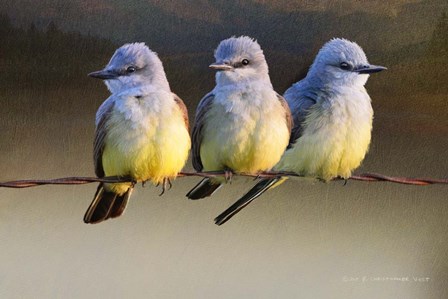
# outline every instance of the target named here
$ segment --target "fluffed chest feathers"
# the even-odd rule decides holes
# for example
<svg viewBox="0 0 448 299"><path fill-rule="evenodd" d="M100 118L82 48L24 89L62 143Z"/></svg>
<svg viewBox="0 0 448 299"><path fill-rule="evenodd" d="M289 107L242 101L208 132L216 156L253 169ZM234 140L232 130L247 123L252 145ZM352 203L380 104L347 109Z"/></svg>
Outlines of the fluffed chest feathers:
<svg viewBox="0 0 448 299"><path fill-rule="evenodd" d="M115 108L107 124L108 128L108 140L121 140L117 145L129 148L130 144L135 144L137 149L139 143L147 143L166 132L167 134L171 133L167 129L174 124L181 123L179 119L181 117L179 113L175 108L175 104L174 100L160 99L153 97L152 98L135 96L136 97L129 97L121 101L115 103Z"/></svg>
<svg viewBox="0 0 448 299"><path fill-rule="evenodd" d="M229 122L251 122L271 116L273 114L279 114L280 104L274 91L269 89L239 88L235 88L234 90L224 89L215 91L215 100L212 107L214 113L218 113Z"/></svg>
<svg viewBox="0 0 448 299"><path fill-rule="evenodd" d="M286 125L285 112L279 101L275 92L257 92L251 93L242 91L230 93L223 98L218 94L208 113L206 122L203 142L201 146L201 157L205 169L210 170L221 169L227 167L237 171L248 172L255 172L270 169L280 158L287 144L289 137L289 133Z"/></svg>
<svg viewBox="0 0 448 299"><path fill-rule="evenodd" d="M356 130L360 127L367 126L371 126L373 115L373 111L370 98L364 88L358 89L353 88L347 92L333 95L332 97L328 96L324 102L320 103L320 109L318 106L316 110L320 111L320 116L330 122L334 127L340 131L351 131L352 129Z"/></svg>
<svg viewBox="0 0 448 299"><path fill-rule="evenodd" d="M103 163L106 174L130 175L139 180L146 180L150 178L153 182L159 182L165 177L175 176L185 164L190 146L190 138L181 112L174 100L168 99L172 101L149 103L136 98L127 100L115 106L107 124L107 132L103 157Z"/></svg>
<svg viewBox="0 0 448 299"><path fill-rule="evenodd" d="M365 155L370 144L373 112L368 94L359 89L348 93L326 96L324 102L318 103L311 108L306 120L304 133L295 143L293 147L287 151L279 164L278 169L295 172L309 176L315 176L327 180L339 176L347 178L351 175L351 171L359 166Z"/></svg>

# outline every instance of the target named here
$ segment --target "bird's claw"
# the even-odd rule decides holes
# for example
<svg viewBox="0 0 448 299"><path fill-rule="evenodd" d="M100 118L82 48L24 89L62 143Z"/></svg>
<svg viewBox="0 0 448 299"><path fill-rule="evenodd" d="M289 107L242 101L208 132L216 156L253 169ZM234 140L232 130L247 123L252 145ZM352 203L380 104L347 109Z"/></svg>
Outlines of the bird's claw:
<svg viewBox="0 0 448 299"><path fill-rule="evenodd" d="M162 188L162 192L158 195L161 196L165 193L166 190L170 190L172 188L172 184L169 178L165 178L163 179ZM157 186L161 185L159 184L161 183L157 184Z"/></svg>
<svg viewBox="0 0 448 299"><path fill-rule="evenodd" d="M224 172L224 176L226 181L226 183L232 183L233 171L229 170L225 170Z"/></svg>

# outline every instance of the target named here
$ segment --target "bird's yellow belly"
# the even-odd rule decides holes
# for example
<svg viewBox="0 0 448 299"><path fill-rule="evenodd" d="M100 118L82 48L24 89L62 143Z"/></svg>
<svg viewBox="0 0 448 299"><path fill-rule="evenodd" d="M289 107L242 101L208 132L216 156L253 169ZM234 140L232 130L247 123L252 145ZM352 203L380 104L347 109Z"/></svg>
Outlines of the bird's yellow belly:
<svg viewBox="0 0 448 299"><path fill-rule="evenodd" d="M278 147L275 146L276 142L272 140L261 141L250 137L243 140L239 139L223 144L221 140L207 140L201 147L201 157L205 170L215 170L230 169L237 172L254 173L270 169L277 163L280 158L284 148Z"/></svg>
<svg viewBox="0 0 448 299"><path fill-rule="evenodd" d="M278 165L274 168L277 170L292 171L306 176L317 177L325 180L329 180L335 177L340 177L347 178L351 176L351 172L359 166L367 153L371 138L372 120L368 118L363 122L360 121L356 126L346 126L330 122L322 122L324 125L320 127L315 127L305 130L304 134L296 141L292 148L286 151Z"/></svg>
<svg viewBox="0 0 448 299"><path fill-rule="evenodd" d="M281 113L261 117L254 115L251 117L241 120L237 118L227 118L221 114L217 114L215 119L207 124L200 150L201 158L205 170L217 170L230 169L237 172L254 173L271 169L280 159L288 142L289 134L284 117Z"/></svg>
<svg viewBox="0 0 448 299"><path fill-rule="evenodd" d="M149 180L156 184L162 182L164 178L173 178L180 172L188 157L188 152L190 148L190 140L188 132L183 123L183 119L175 119L168 122L169 119L162 123L149 121L149 125L137 128L130 122L125 122L121 121L118 125L110 126L107 137L102 159L104 171L106 176L130 176L136 181L145 181ZM130 184L114 184L108 187L117 193L122 193L126 191Z"/></svg>

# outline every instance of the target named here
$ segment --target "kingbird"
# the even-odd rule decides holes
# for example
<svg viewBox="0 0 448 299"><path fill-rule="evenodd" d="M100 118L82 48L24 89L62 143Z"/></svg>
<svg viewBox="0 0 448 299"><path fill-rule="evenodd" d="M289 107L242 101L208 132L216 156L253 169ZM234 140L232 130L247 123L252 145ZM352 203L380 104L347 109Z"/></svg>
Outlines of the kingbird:
<svg viewBox="0 0 448 299"><path fill-rule="evenodd" d="M221 42L215 52L215 62L209 67L216 70L216 87L201 100L196 111L195 123L192 134L192 156L194 168L198 171L226 171L227 178L231 172L248 173L254 174L263 171L269 170L280 160L281 156L288 144L292 122L289 108L284 98L274 91L269 76L267 63L260 45L249 36L232 37ZM212 195L225 180L205 178L186 195L191 199L199 199Z"/></svg>
<svg viewBox="0 0 448 299"><path fill-rule="evenodd" d="M111 176L131 177L134 182L143 182L150 181L155 184L163 184L163 192L168 184L171 185L170 179L176 177L186 162L191 144L188 126L188 116L186 107L181 99L171 91L161 62L156 53L152 51L143 43L130 43L117 49L107 66L101 71L90 73L89 76L105 80L111 95L99 108L96 115L96 126L94 144L94 156L95 172L98 177ZM93 200L86 212L84 218L84 223L96 223L122 215L132 192L134 183L100 183Z"/></svg>
<svg viewBox="0 0 448 299"><path fill-rule="evenodd" d="M369 64L365 54L361 47L356 43L343 39L336 38L326 43L319 51L306 77L289 88L284 95L292 111L294 125L288 147L274 170L292 172L308 177L312 177L327 181L337 177L348 179L351 175L352 171L360 165L368 150L371 138L373 111L370 98L364 86L370 74L382 71L385 67ZM219 225L223 224L265 191L282 183L287 178L279 178L263 179L235 203L215 219L215 223Z"/></svg>

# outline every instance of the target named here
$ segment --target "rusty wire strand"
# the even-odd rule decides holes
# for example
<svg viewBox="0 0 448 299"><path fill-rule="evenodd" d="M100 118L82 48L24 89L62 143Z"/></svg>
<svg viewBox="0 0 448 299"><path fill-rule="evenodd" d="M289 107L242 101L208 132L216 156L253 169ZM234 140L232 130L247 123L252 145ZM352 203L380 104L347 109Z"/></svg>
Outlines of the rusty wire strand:
<svg viewBox="0 0 448 299"><path fill-rule="evenodd" d="M91 177L70 177L51 179L25 180L19 180L0 183L0 187L13 188L25 188L43 185L74 185L87 184L96 182L113 183L118 183L129 182L136 183L129 177L110 176L101 178ZM448 184L448 179L413 178L401 177L393 177L375 173L363 173L365 174L355 175L350 177L349 180L365 181L370 182L388 182L421 186L435 184ZM252 174L240 173L234 175L257 178L273 178L282 176L293 177L302 177L304 176L289 172L262 172L256 175ZM188 177L192 176L207 177L211 178L216 177L225 176L225 172L219 171L210 172L180 172L177 177ZM336 178L333 180L341 180L341 178Z"/></svg>

